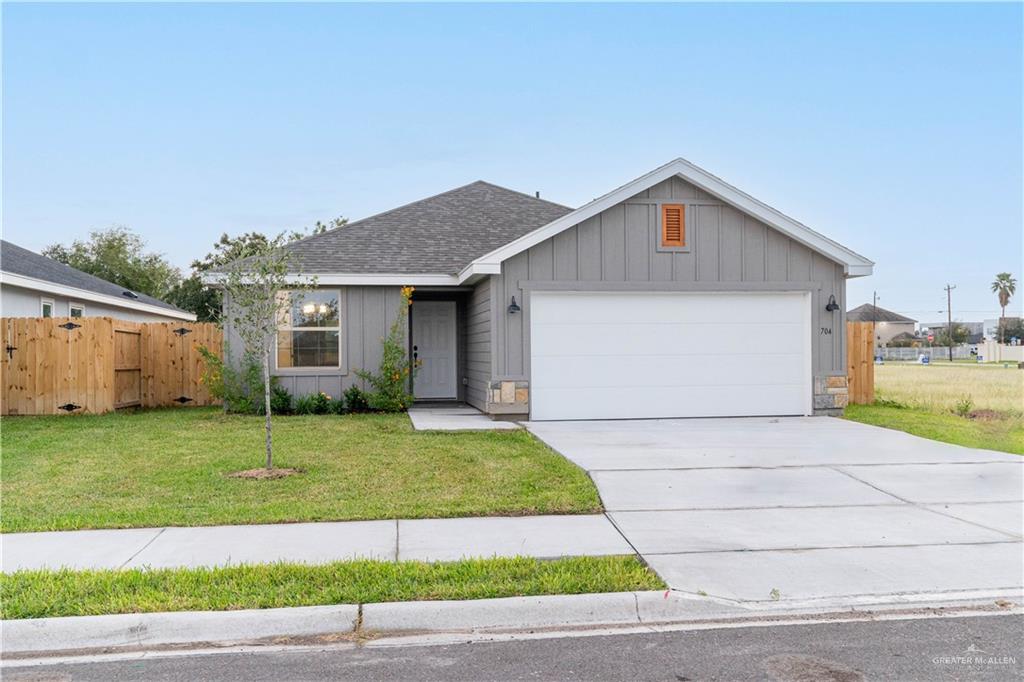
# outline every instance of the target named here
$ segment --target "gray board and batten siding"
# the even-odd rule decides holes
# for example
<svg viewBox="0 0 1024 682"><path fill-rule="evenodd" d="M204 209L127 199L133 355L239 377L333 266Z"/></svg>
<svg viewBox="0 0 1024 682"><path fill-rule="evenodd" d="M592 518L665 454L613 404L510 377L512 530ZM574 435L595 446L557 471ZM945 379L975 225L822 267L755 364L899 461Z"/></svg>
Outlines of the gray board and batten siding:
<svg viewBox="0 0 1024 682"><path fill-rule="evenodd" d="M675 176L508 259L490 284L494 332L486 347L493 353L494 381L529 381L529 295L531 290L641 291L810 291L812 298L812 365L815 378L845 375L845 278L843 266L719 200ZM668 250L660 248L660 212L662 203L686 204L686 248ZM509 315L505 311L513 295L523 308L523 314ZM840 309L833 313L824 311L830 295L834 295ZM756 329L750 329L752 343L756 343Z"/></svg>

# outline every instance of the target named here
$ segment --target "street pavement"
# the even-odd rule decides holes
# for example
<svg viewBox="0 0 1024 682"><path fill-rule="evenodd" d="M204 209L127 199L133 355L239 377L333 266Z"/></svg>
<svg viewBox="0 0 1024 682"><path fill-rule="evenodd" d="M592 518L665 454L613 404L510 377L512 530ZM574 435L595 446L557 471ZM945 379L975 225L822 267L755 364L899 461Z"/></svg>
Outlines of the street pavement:
<svg viewBox="0 0 1024 682"><path fill-rule="evenodd" d="M151 654L131 660L98 661L14 668L9 660L3 670L4 682L30 682L74 680L106 682L219 680L230 682L344 680L374 680L479 682L489 680L662 680L672 682L696 680L774 680L782 682L885 680L1011 680L1024 676L1024 623L1020 616L984 616L747 627L621 635L602 635L422 646L345 644L315 649L275 649L262 652L164 655Z"/></svg>

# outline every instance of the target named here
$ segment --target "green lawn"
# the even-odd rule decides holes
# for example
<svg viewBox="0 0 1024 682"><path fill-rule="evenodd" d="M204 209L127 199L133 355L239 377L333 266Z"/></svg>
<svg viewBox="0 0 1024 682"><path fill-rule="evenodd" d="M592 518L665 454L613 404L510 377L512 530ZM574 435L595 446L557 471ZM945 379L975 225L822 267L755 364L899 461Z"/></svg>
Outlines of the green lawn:
<svg viewBox="0 0 1024 682"><path fill-rule="evenodd" d="M228 477L229 473L263 465L262 417L223 415L218 408L183 408L100 415L3 418L0 446L3 532L128 527L175 526L367 519L575 513L597 512L601 507L597 491L585 473L524 431L443 433L414 431L406 415L285 416L274 419L275 465L303 469L303 474L275 480L246 480Z"/></svg>
<svg viewBox="0 0 1024 682"><path fill-rule="evenodd" d="M939 441L965 446L995 450L1024 455L1024 420L1017 417L991 420L965 418L950 412L935 411L919 408L906 408L878 405L850 405L845 412L845 418L858 422L900 430L919 436Z"/></svg>
<svg viewBox="0 0 1024 682"><path fill-rule="evenodd" d="M103 571L26 571L0 576L0 613L4 619L188 610L224 610L416 600L467 599L554 594L570 594L665 589L664 583L633 556L567 558L549 561L526 558L500 558L443 563L354 561L321 565L271 564L222 568Z"/></svg>

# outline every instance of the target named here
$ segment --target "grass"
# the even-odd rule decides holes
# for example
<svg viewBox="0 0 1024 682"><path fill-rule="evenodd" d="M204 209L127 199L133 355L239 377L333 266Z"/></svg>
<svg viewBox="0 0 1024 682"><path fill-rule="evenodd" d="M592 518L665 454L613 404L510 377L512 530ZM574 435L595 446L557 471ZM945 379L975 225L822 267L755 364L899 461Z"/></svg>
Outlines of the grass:
<svg viewBox="0 0 1024 682"><path fill-rule="evenodd" d="M867 424L900 430L918 436L952 444L1024 455L1024 422L1016 418L990 420L965 418L949 412L936 412L918 408L911 408L876 404L872 405L851 405L846 408L844 418Z"/></svg>
<svg viewBox="0 0 1024 682"><path fill-rule="evenodd" d="M303 469L303 474L274 480L233 479L226 474L262 465L263 434L261 417L225 415L216 408L186 408L100 415L4 418L2 426L2 528L3 532L104 528L295 522L301 521L577 513L600 511L598 493L585 473L524 431L443 433L414 431L406 415L286 416L274 419L275 465Z"/></svg>
<svg viewBox="0 0 1024 682"><path fill-rule="evenodd" d="M1017 417L1024 415L1024 370L1017 369L1015 363L1011 363L1009 368L1003 368L1002 364L990 365L947 363L943 364L925 365L910 363L887 364L875 366L875 386L877 399L894 401L910 407L936 412L954 410L958 401L969 397L975 409L993 410Z"/></svg>
<svg viewBox="0 0 1024 682"><path fill-rule="evenodd" d="M569 594L664 589L665 584L633 555L542 560L526 558L497 558L443 563L352 561L313 566L284 563L220 568L190 569L68 571L22 571L0 577L0 613L3 619L193 610L225 610L417 600L466 599L555 594Z"/></svg>

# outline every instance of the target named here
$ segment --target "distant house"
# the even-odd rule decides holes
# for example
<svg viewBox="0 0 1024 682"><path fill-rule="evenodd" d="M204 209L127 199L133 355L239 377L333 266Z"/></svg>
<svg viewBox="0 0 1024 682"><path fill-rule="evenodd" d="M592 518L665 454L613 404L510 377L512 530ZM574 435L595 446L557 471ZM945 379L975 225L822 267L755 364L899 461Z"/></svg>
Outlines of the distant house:
<svg viewBox="0 0 1024 682"><path fill-rule="evenodd" d="M901 314L868 304L864 304L847 312L847 321L875 322L876 342L881 345L886 345L896 337L903 334L914 336L917 321Z"/></svg>
<svg viewBox="0 0 1024 682"><path fill-rule="evenodd" d="M105 316L140 322L186 320L194 321L196 316L171 304L144 294L130 291L118 285L86 273L6 241L0 241L0 315L7 317L95 317Z"/></svg>

